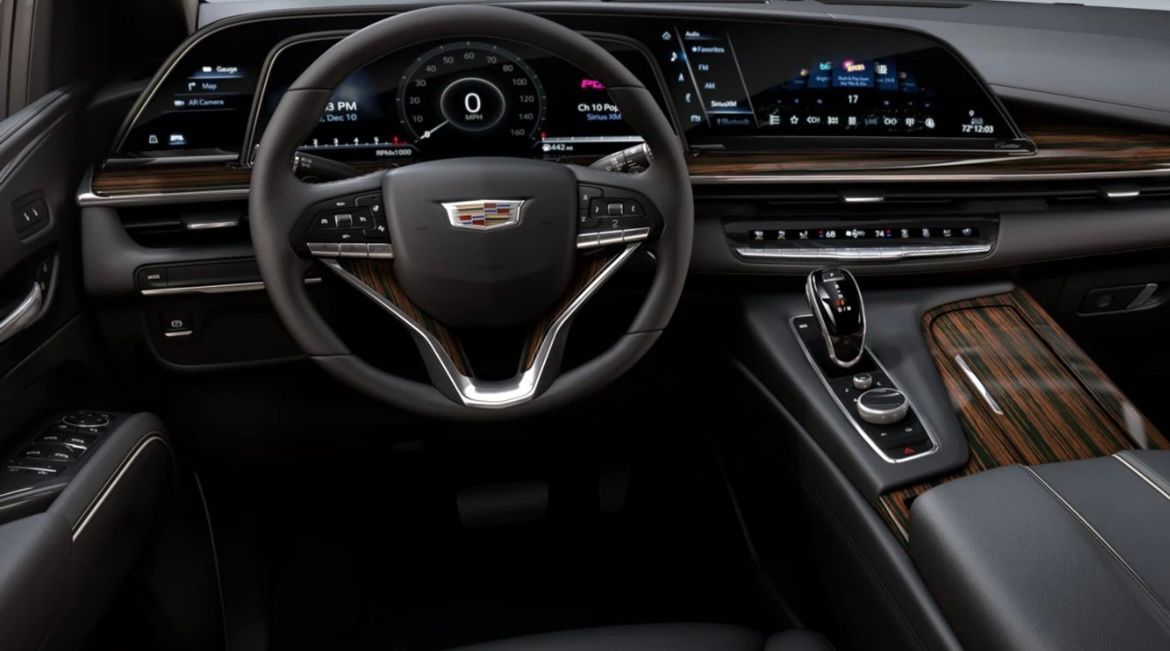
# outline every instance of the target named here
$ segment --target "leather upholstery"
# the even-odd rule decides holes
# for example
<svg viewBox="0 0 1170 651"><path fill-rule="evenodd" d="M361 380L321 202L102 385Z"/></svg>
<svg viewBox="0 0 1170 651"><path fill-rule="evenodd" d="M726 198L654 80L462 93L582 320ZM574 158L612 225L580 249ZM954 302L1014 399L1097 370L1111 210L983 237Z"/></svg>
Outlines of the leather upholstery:
<svg viewBox="0 0 1170 651"><path fill-rule="evenodd" d="M911 554L962 643L968 648L1021 649L1170 649L1170 451L1127 451L1110 457L1031 467L1014 466L991 470L942 485L918 498L912 508L910 535Z"/></svg>
<svg viewBox="0 0 1170 651"><path fill-rule="evenodd" d="M721 624L677 623L618 626L540 634L464 647L455 651L831 651L832 647L818 634L801 630L786 631L769 637L759 632L744 628Z"/></svg>

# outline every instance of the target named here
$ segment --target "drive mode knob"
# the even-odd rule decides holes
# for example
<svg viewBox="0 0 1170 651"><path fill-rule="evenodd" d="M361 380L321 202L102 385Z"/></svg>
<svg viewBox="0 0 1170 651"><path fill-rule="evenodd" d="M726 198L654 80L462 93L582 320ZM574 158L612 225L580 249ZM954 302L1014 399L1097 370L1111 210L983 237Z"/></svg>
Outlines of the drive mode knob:
<svg viewBox="0 0 1170 651"><path fill-rule="evenodd" d="M881 425L895 423L903 419L908 414L909 406L907 398L901 391L891 388L873 388L862 394L857 400L857 411L861 419L872 424Z"/></svg>

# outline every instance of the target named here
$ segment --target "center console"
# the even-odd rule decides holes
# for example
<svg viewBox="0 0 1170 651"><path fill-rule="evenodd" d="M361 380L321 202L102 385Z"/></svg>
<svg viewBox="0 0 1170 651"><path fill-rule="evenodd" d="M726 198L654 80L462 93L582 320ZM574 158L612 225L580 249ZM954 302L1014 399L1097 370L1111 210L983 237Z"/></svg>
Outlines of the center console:
<svg viewBox="0 0 1170 651"><path fill-rule="evenodd" d="M973 649L1164 649L1170 647L1170 577L1164 555L1170 540L1170 451L1125 451L1109 457L1040 466L1014 466L991 470L937 487L915 501L911 523L911 555L964 646Z"/></svg>

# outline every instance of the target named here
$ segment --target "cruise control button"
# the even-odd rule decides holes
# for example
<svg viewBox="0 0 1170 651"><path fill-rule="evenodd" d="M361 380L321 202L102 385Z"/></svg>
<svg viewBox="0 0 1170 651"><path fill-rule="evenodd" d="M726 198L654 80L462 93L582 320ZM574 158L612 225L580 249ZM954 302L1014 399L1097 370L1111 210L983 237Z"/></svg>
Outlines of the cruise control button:
<svg viewBox="0 0 1170 651"><path fill-rule="evenodd" d="M341 243L339 246L339 256L345 258L364 258L368 257L368 249L366 243Z"/></svg>
<svg viewBox="0 0 1170 651"><path fill-rule="evenodd" d="M368 257L378 259L393 259L393 254L391 245L387 243L370 243L368 246Z"/></svg>
<svg viewBox="0 0 1170 651"><path fill-rule="evenodd" d="M598 239L598 232L593 232L591 233L580 233L577 237L577 248L580 249L595 248L599 246Z"/></svg>
<svg viewBox="0 0 1170 651"><path fill-rule="evenodd" d="M307 246L311 254L317 257L339 257L339 244L335 243L321 242L309 242Z"/></svg>
<svg viewBox="0 0 1170 651"><path fill-rule="evenodd" d="M598 232L598 246L606 246L621 243L623 238L622 231L616 230Z"/></svg>
<svg viewBox="0 0 1170 651"><path fill-rule="evenodd" d="M636 228L624 229L622 232L622 236L623 242L629 242L642 241L648 238L650 231L650 227L640 227Z"/></svg>

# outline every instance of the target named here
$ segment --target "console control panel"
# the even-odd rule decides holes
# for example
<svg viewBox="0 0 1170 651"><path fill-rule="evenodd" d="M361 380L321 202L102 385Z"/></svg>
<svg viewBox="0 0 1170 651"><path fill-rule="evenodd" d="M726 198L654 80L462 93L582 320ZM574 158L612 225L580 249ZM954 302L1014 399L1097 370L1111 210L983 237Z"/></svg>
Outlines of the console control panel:
<svg viewBox="0 0 1170 651"><path fill-rule="evenodd" d="M95 411L71 411L53 419L42 427L38 433L8 456L4 463L4 475L29 475L39 477L49 477L62 476L70 470L73 463L84 457L99 440L101 436L117 419L117 415L111 412Z"/></svg>
<svg viewBox="0 0 1170 651"><path fill-rule="evenodd" d="M866 350L858 364L846 369L834 364L829 358L815 318L810 315L794 318L793 327L816 371L835 400L854 428L874 451L884 460L891 463L900 463L931 454L937 450L937 441L913 408L909 400L872 354Z"/></svg>
<svg viewBox="0 0 1170 651"><path fill-rule="evenodd" d="M833 221L767 220L724 223L725 233L732 248L740 257L785 261L837 261L853 263L878 262L894 262L905 259L986 254L992 250L998 234L998 221L992 218L925 218L905 221Z"/></svg>

